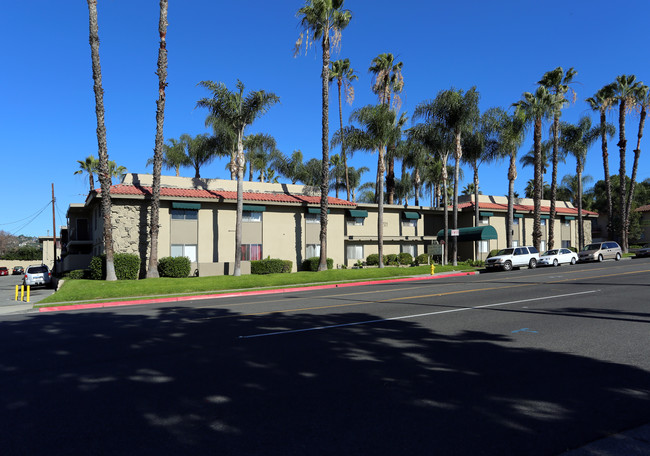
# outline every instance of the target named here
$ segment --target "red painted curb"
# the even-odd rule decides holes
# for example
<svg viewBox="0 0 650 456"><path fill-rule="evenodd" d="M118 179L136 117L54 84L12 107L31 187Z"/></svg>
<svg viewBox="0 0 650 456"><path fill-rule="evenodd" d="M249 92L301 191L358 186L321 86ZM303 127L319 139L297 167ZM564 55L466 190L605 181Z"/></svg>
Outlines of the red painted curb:
<svg viewBox="0 0 650 456"><path fill-rule="evenodd" d="M235 297L285 293L302 291L349 287L356 286L427 280L472 275L476 275L476 272L463 272L428 276L401 278L403 279L392 279L334 284L265 290L248 291L231 293L163 298L98 303L82 304L63 306L43 307L39 308L39 312L52 312L68 310L78 310L137 305L176 302L182 302L202 300Z"/></svg>

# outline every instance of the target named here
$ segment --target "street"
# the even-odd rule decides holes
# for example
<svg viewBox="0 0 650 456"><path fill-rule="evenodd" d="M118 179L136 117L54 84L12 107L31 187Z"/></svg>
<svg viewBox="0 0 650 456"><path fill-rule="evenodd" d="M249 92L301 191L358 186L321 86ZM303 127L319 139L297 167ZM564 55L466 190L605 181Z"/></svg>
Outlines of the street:
<svg viewBox="0 0 650 456"><path fill-rule="evenodd" d="M100 310L2 316L0 322L0 437L3 455L126 454L153 455L209 454L230 455L555 455L606 436L650 422L650 258L419 281L258 296L205 300L191 303L108 308Z"/></svg>

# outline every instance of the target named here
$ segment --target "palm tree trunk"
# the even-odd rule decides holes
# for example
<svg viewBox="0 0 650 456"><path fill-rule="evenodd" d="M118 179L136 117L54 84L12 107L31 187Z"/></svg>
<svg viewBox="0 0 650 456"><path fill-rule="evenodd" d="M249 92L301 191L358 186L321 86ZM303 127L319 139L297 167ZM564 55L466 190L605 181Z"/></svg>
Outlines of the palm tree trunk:
<svg viewBox="0 0 650 456"><path fill-rule="evenodd" d="M383 228L384 202L384 174L385 170L384 159L384 146L380 146L378 154L379 155L378 162L379 179L378 186L379 190L378 207L378 246L379 268L384 268L383 255Z"/></svg>
<svg viewBox="0 0 650 456"><path fill-rule="evenodd" d="M455 135L455 151L454 155L455 159L454 182L453 209L453 225L454 229L458 229L458 189L459 185L460 163L462 157L461 134L459 130ZM458 254L457 236L453 236L452 245L452 262L453 266L457 266L457 252Z"/></svg>
<svg viewBox="0 0 650 456"><path fill-rule="evenodd" d="M343 161L345 172L345 184L347 196L347 201L350 201L350 190L349 175L347 163L347 159L345 147L345 142L343 132L342 104L341 93L342 81L339 77L338 81L338 91L339 113L340 126L341 138L341 157ZM338 197L338 186L337 188L337 199Z"/></svg>
<svg viewBox="0 0 650 456"><path fill-rule="evenodd" d="M626 102L624 98L620 100L619 113L619 143L618 143L620 159L619 171L620 189L619 199L620 209L620 238L622 251L626 253L628 248L626 226L627 214L625 213L626 205L626 166L625 159L626 149L625 126Z"/></svg>
<svg viewBox="0 0 650 456"><path fill-rule="evenodd" d="M583 165L578 158L577 174L578 182L578 199L577 203L578 211L578 237L579 251L584 247L584 230L582 208L582 173Z"/></svg>
<svg viewBox="0 0 650 456"><path fill-rule="evenodd" d="M444 194L443 198L444 202L444 243L442 259L442 265L447 265L448 247L448 232L449 228L448 211L448 203L447 180L447 163L448 155L445 153L442 158L442 175L443 187L441 190Z"/></svg>
<svg viewBox="0 0 650 456"><path fill-rule="evenodd" d="M514 183L517 177L516 164L516 153L510 153L510 164L508 174L509 185L508 196L508 213L506 231L506 247L511 247L513 243L513 237L514 211Z"/></svg>
<svg viewBox="0 0 650 456"><path fill-rule="evenodd" d="M235 241L235 264L233 274L235 276L241 276L242 246L242 229L243 207L243 185L245 158L243 150L243 127L242 130L238 132L237 145L237 152L235 166L236 166L237 186L236 220Z"/></svg>
<svg viewBox="0 0 650 456"><path fill-rule="evenodd" d="M95 100L96 105L97 131L99 163L99 178L102 194L103 231L104 243L104 251L106 255L106 281L117 281L114 265L114 256L112 234L111 214L112 204L110 193L111 179L109 172L106 132L104 117L104 110L102 80L99 52L98 22L97 13L97 0L88 0L89 12L89 20L91 53Z"/></svg>
<svg viewBox="0 0 650 456"><path fill-rule="evenodd" d="M474 199L475 205L474 203L475 215L474 213L475 219L475 226L479 226L480 217L479 210L479 192L478 188L479 184L478 167L476 163L473 163L474 177L473 175L474 189ZM479 241L477 240L474 247L475 251L474 259L477 260L479 251Z"/></svg>
<svg viewBox="0 0 650 456"><path fill-rule="evenodd" d="M607 205L607 227L608 239L613 239L614 233L612 221L613 213L613 204L609 169L608 150L606 127L606 110L601 107L600 112L601 142L601 145L603 161L605 186L606 187Z"/></svg>
<svg viewBox="0 0 650 456"><path fill-rule="evenodd" d="M557 191L557 176L559 156L559 113L556 112L553 123L553 141L552 164L552 180L551 184L550 207L548 235L548 249L552 249L554 245L554 229Z"/></svg>
<svg viewBox="0 0 650 456"><path fill-rule="evenodd" d="M160 197L161 173L163 153L163 144L164 140L163 131L165 102L166 98L165 94L167 71L167 59L166 40L167 20L168 0L160 0L160 14L159 27L160 43L158 61L159 93L159 99L157 100L156 123L156 134L154 152L153 176L151 214L150 237L150 254L146 277L149 278L157 278L159 275L157 267L158 263L158 244Z"/></svg>
<svg viewBox="0 0 650 456"><path fill-rule="evenodd" d="M416 167L414 171L414 187L415 191L414 202L415 206L419 206L419 194L421 186L421 179L419 171L420 170Z"/></svg>
<svg viewBox="0 0 650 456"><path fill-rule="evenodd" d="M389 152L389 156L387 160L387 175L386 179L387 199L387 204L394 204L395 186L395 178L394 169L395 165L394 156L395 144L389 144L388 147Z"/></svg>
<svg viewBox="0 0 650 456"><path fill-rule="evenodd" d="M534 209L533 232L533 245L538 250L540 249L541 235L541 208L542 188L543 184L542 177L541 137L542 125L542 119L540 117L535 119L534 132Z"/></svg>
<svg viewBox="0 0 650 456"><path fill-rule="evenodd" d="M629 233L629 223L630 225L629 215L631 212L631 207L634 196L636 177L641 150L640 148L640 144L643 134L645 120L647 113L645 104L643 105L641 110L637 140L637 146L634 152L634 158L631 177L630 188L627 196L626 207L626 233Z"/></svg>
<svg viewBox="0 0 650 456"><path fill-rule="evenodd" d="M323 34L322 47L322 72L321 76L322 80L322 161L321 194L320 241L320 260L318 270L323 271L327 270L327 222L329 179L329 115L329 74L330 52L329 29Z"/></svg>
<svg viewBox="0 0 650 456"><path fill-rule="evenodd" d="M93 192L94 190L94 176L92 172L89 172L89 176L90 192Z"/></svg>

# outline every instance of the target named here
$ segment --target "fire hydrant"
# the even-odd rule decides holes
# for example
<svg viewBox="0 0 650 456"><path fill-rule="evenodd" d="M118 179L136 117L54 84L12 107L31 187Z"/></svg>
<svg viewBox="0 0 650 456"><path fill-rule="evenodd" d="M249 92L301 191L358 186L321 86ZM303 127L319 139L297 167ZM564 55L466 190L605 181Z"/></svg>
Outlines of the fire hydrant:
<svg viewBox="0 0 650 456"><path fill-rule="evenodd" d="M434 275L435 271L435 266L432 262L431 267L431 275Z"/></svg>

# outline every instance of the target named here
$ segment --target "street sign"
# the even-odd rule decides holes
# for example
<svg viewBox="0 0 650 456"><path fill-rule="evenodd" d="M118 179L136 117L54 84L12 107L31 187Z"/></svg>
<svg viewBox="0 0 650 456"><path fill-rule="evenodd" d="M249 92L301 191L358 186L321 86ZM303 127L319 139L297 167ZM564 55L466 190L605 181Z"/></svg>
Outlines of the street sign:
<svg viewBox="0 0 650 456"><path fill-rule="evenodd" d="M459 229L454 229L450 230L451 232L451 236L454 237L454 236L457 237L459 236Z"/></svg>

